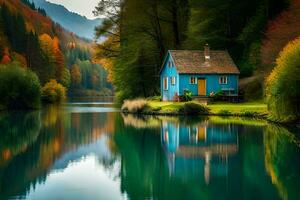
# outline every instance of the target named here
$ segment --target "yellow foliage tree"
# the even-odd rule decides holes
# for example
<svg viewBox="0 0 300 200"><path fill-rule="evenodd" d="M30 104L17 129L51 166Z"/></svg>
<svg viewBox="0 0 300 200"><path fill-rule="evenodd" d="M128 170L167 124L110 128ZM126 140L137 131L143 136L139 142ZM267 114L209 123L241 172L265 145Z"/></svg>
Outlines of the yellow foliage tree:
<svg viewBox="0 0 300 200"><path fill-rule="evenodd" d="M276 66L272 72L269 76L266 81L266 96L270 112L277 118L282 121L295 119L300 117L300 104L299 106L300 93L300 38L297 38L296 40L289 42L280 54L276 61Z"/></svg>
<svg viewBox="0 0 300 200"><path fill-rule="evenodd" d="M57 103L62 101L66 99L66 88L57 82L56 80L52 79L47 83L46 83L44 87L42 89L42 97L43 101L50 103Z"/></svg>

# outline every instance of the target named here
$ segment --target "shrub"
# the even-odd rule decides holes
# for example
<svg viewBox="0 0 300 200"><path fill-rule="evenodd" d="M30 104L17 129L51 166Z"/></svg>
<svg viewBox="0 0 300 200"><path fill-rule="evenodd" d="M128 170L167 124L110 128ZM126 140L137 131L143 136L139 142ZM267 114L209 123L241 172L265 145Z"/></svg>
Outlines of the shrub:
<svg viewBox="0 0 300 200"><path fill-rule="evenodd" d="M52 79L47 83L45 85L42 89L42 100L47 103L57 103L61 102L66 99L66 88L60 84L55 80Z"/></svg>
<svg viewBox="0 0 300 200"><path fill-rule="evenodd" d="M184 94L180 96L180 101L185 102L192 101L192 92L186 89L184 90Z"/></svg>
<svg viewBox="0 0 300 200"><path fill-rule="evenodd" d="M140 113L145 110L145 109L149 107L148 104L147 100L143 99L136 99L134 100L125 100L122 106L121 110L124 112L136 113Z"/></svg>
<svg viewBox="0 0 300 200"><path fill-rule="evenodd" d="M216 101L221 101L224 95L222 91L220 91L216 93L213 95L213 100Z"/></svg>
<svg viewBox="0 0 300 200"><path fill-rule="evenodd" d="M209 114L209 110L210 111L208 107L202 104L201 104L194 102L188 102L184 104L179 110L179 112L180 112L187 115L201 115L199 114L205 115Z"/></svg>
<svg viewBox="0 0 300 200"><path fill-rule="evenodd" d="M3 107L7 109L32 109L40 107L40 88L41 88L39 80L36 74L32 71L21 68L18 63L13 63L8 65L0 65L0 101Z"/></svg>
<svg viewBox="0 0 300 200"><path fill-rule="evenodd" d="M300 58L300 37L287 45L280 54L276 62L276 66L266 81L266 97L269 109L272 114L276 117L281 120L296 118L299 118L300 114L300 106L299 102L300 96Z"/></svg>

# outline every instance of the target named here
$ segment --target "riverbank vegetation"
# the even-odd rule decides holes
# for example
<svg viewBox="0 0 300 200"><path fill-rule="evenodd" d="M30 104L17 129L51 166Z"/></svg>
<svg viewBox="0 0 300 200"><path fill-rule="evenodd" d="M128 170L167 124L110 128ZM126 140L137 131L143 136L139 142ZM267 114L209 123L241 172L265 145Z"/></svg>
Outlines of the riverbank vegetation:
<svg viewBox="0 0 300 200"><path fill-rule="evenodd" d="M42 100L46 103L59 103L65 100L66 98L66 88L55 80L53 79L46 83L45 85L42 89Z"/></svg>
<svg viewBox="0 0 300 200"><path fill-rule="evenodd" d="M267 80L266 85L267 85L266 89L267 93L266 93L268 105L272 114L277 118L284 121L289 121L294 120L300 117L300 105L299 101L300 97L300 44L300 37L288 44L280 54L280 55L276 62L276 66Z"/></svg>
<svg viewBox="0 0 300 200"><path fill-rule="evenodd" d="M140 99L136 99L138 100L125 101L121 109L124 113L144 114L165 115L207 115L230 116L240 116L261 118L265 118L269 117L269 113L267 107L267 105L261 102L239 103L214 102L207 105L202 104L198 102L165 102L150 100Z"/></svg>
<svg viewBox="0 0 300 200"><path fill-rule="evenodd" d="M114 86L118 99L121 103L126 99L133 99L139 97L147 97L159 95L159 72L168 49L202 49L207 42L213 49L227 49L241 71L240 90L244 95L246 101L260 100L265 98L265 80L275 66L276 58L285 45L300 35L299 16L300 4L299 0L279 0L273 1L257 0L253 1L243 0L226 1L214 0L206 0L202 1L194 0L157 1L131 0L120 1L104 0L96 7L95 14L107 17L102 26L98 27L96 31L97 37L106 36L106 41L97 46L97 57L103 64L108 71L110 79ZM287 101L282 103L288 105Z"/></svg>
<svg viewBox="0 0 300 200"><path fill-rule="evenodd" d="M0 109L34 109L39 107L40 105L41 86L38 77L32 71L21 68L18 63L14 63L7 65L0 65Z"/></svg>
<svg viewBox="0 0 300 200"><path fill-rule="evenodd" d="M157 1L131 0L119 1L105 0L100 2L95 11L96 15L106 16L104 23L96 29L96 34L99 38L103 36L107 38L105 42L97 45L97 57L101 60L108 71L120 103L125 99L130 99L142 96L147 97L159 94L159 72L167 50L173 49L202 49L207 42L213 49L227 49L238 65L241 72L241 77L260 76L265 69L261 62L261 47L267 45L267 38L263 34L271 31L268 24L284 11L288 12L296 2L292 0L279 0L273 1L257 0L253 1L243 0L226 1L214 0L199 1L195 0L161 0ZM259 89L261 92L264 78L260 77L259 82L252 91ZM254 99L262 98L263 91L258 96L248 95ZM264 50L264 56L269 57L268 53ZM256 74L257 69L260 73Z"/></svg>

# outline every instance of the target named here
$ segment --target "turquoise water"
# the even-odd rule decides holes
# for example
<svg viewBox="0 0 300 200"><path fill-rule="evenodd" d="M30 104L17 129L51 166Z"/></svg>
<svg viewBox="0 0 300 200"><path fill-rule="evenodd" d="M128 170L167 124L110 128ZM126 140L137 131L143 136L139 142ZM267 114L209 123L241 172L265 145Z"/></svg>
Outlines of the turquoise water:
<svg viewBox="0 0 300 200"><path fill-rule="evenodd" d="M93 99L93 102L86 101L82 102L74 101L59 107L55 106L46 108L40 111L28 112L0 113L0 199L66 200L127 199L231 199L298 199L298 191L300 187L300 150L299 129L293 127L289 129L269 124L263 121L238 118L211 117L207 118L159 117L138 117L130 115L123 115L108 102Z"/></svg>

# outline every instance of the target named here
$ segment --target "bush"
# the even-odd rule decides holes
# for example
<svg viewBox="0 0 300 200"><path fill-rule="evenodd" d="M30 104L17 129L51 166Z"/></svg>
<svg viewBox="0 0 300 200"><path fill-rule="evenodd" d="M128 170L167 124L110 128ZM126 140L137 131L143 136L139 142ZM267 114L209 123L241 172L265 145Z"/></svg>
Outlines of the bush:
<svg viewBox="0 0 300 200"><path fill-rule="evenodd" d="M221 91L220 91L216 93L212 96L214 101L221 101L224 95L225 94Z"/></svg>
<svg viewBox="0 0 300 200"><path fill-rule="evenodd" d="M186 89L184 90L184 94L180 96L180 101L183 102L187 102L192 101L192 92Z"/></svg>
<svg viewBox="0 0 300 200"><path fill-rule="evenodd" d="M61 102L66 99L66 88L60 84L55 80L52 79L47 83L45 85L42 89L42 100L47 103L57 103Z"/></svg>
<svg viewBox="0 0 300 200"><path fill-rule="evenodd" d="M184 104L179 110L179 112L180 112L187 115L201 115L199 114L205 115L209 114L210 109L206 106L205 105L193 102L188 102Z"/></svg>
<svg viewBox="0 0 300 200"><path fill-rule="evenodd" d="M138 99L134 100L128 100L124 101L124 102L121 109L123 112L138 113L140 113L145 110L145 109L149 107L148 104L147 100L143 99Z"/></svg>
<svg viewBox="0 0 300 200"><path fill-rule="evenodd" d="M300 37L287 45L280 54L276 62L276 66L266 81L266 97L269 109L272 114L279 119L283 120L299 118L300 114L300 106L299 102L300 96L300 58Z"/></svg>
<svg viewBox="0 0 300 200"><path fill-rule="evenodd" d="M24 69L20 67L18 63L13 63L8 65L0 65L0 103L4 108L9 109L34 109L40 107L40 88L41 88L39 80L36 74L29 70Z"/></svg>

